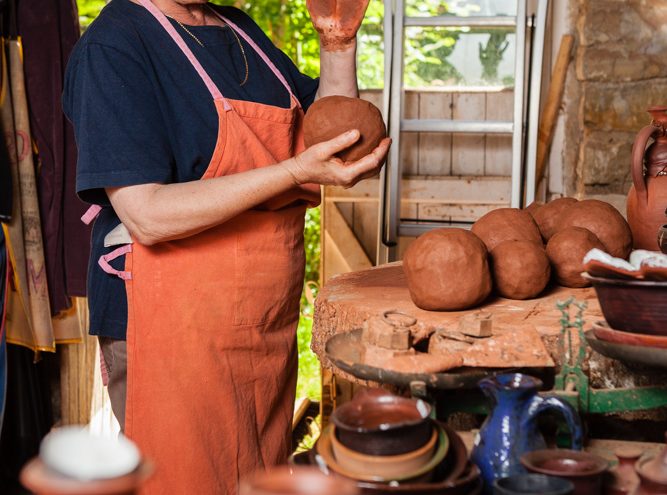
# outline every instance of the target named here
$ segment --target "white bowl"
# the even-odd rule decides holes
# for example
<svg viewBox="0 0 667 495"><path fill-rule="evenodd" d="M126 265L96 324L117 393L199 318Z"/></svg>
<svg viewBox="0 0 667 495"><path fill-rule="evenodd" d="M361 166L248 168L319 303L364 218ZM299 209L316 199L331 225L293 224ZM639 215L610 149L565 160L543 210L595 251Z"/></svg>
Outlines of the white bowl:
<svg viewBox="0 0 667 495"><path fill-rule="evenodd" d="M69 426L56 429L49 433L43 440L40 447L40 457L47 467L66 476L82 480L108 479L123 476L132 472L139 466L141 459L140 452L133 442L121 435L116 439L94 436L85 428L77 426Z"/></svg>

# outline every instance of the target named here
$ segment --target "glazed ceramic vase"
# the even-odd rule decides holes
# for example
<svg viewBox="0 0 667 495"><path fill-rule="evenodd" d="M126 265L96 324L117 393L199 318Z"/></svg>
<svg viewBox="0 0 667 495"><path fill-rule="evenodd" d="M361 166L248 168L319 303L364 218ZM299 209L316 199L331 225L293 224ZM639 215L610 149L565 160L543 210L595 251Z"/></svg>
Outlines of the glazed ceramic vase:
<svg viewBox="0 0 667 495"><path fill-rule="evenodd" d="M643 128L638 134L633 145L631 171L633 183L628 195L627 208L627 219L632 231L634 248L655 251L660 249L656 236L660 228L665 222L665 209L667 205L667 106L658 106L647 109L652 118L651 124ZM654 139L653 143L646 149L649 139Z"/></svg>
<svg viewBox="0 0 667 495"><path fill-rule="evenodd" d="M471 460L480 468L488 494L495 479L502 478L526 472L520 462L520 458L524 453L546 448L546 442L538 430L537 419L540 414L548 410L555 410L563 416L572 435L571 446L572 450L581 450L583 441L582 426L577 412L566 402L556 397L543 397L537 394L543 383L538 379L527 375L517 373L500 375L484 379L479 384L480 388L494 402L495 406L484 423L475 439Z"/></svg>

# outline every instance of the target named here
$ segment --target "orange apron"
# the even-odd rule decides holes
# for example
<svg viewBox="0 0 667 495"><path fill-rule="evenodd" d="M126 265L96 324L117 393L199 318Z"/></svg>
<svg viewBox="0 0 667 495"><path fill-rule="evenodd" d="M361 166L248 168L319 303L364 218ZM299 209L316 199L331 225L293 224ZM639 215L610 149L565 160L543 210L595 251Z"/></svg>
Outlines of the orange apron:
<svg viewBox="0 0 667 495"><path fill-rule="evenodd" d="M290 451L290 438L297 370L296 330L304 266L303 231L306 204L319 202L319 186L312 185L296 188L266 204L262 209L250 210L221 225L185 239L144 246L135 242L127 249L125 278L128 301L128 376L125 432L156 465L158 471L142 493L169 494L236 494L239 478L258 469L285 462ZM290 93L292 106L288 109L250 102L225 99L163 14L148 0L141 0L184 52L212 94L219 117L218 141L211 161L202 179L233 174L287 160L303 149L302 127L303 113L287 82L266 56L245 33L226 18L219 16L254 48Z"/></svg>

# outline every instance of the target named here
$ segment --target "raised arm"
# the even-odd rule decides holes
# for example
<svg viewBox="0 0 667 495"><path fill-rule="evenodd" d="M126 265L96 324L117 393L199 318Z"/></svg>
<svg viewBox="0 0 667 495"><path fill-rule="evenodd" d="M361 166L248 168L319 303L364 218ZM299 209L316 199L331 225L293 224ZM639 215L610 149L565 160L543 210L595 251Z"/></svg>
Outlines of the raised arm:
<svg viewBox="0 0 667 495"><path fill-rule="evenodd" d="M320 83L317 98L333 95L340 95L354 97L358 97L358 91L356 67L356 50L357 44L356 37L370 0L307 0L307 5L314 26L320 36Z"/></svg>

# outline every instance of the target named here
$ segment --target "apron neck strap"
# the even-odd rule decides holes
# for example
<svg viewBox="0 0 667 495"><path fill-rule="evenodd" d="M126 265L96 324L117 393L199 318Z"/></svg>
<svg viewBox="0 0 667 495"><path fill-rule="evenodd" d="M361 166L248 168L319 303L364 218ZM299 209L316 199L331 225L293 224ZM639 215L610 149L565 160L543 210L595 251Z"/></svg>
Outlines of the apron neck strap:
<svg viewBox="0 0 667 495"><path fill-rule="evenodd" d="M294 99L299 107L300 105L299 100L295 96L292 91L291 87L284 77L283 75L271 60L266 54L248 34L237 25L226 17L221 14L211 7L208 7L210 11L214 13L219 18L224 22L248 43L264 62L289 93L290 97Z"/></svg>
<svg viewBox="0 0 667 495"><path fill-rule="evenodd" d="M174 28L163 13L155 6L151 0L140 0L141 5L147 9L158 21L178 46L193 66L203 81L213 98L223 100L225 110L231 109L231 105L227 101L185 42L179 34Z"/></svg>

